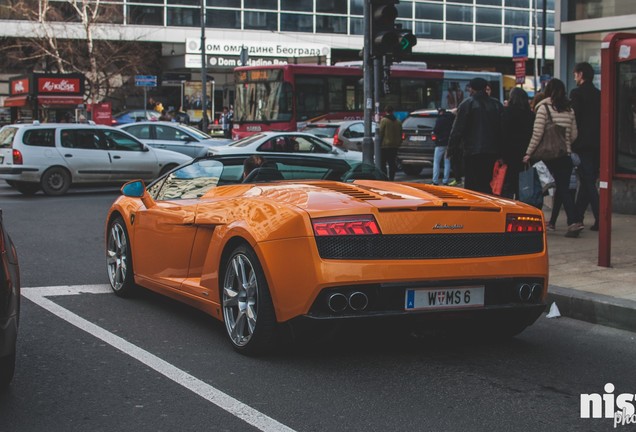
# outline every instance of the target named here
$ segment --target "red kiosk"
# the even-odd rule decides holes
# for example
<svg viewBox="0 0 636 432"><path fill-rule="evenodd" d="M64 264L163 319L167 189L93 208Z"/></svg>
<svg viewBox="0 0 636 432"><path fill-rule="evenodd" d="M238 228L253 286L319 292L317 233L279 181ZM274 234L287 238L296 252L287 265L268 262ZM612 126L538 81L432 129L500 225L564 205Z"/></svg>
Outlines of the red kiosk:
<svg viewBox="0 0 636 432"><path fill-rule="evenodd" d="M63 74L33 73L26 75L14 77L9 79L10 91L10 96L5 99L4 106L11 108L11 122L19 122L37 120L43 122L55 122L75 120L75 110L84 103L84 76L80 74Z"/></svg>
<svg viewBox="0 0 636 432"><path fill-rule="evenodd" d="M598 266L610 267L611 249L612 199L612 183L614 179L636 180L636 34L622 33L612 33L605 37L601 49L602 60L601 79L601 138L600 171L599 247Z"/></svg>

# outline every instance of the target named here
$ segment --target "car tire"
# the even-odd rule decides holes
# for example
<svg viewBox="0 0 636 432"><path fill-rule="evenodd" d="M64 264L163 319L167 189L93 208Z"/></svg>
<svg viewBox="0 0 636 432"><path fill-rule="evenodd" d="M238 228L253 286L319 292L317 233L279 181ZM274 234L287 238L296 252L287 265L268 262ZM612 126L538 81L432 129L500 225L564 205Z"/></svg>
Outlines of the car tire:
<svg viewBox="0 0 636 432"><path fill-rule="evenodd" d="M134 282L132 259L130 243L129 238L125 224L121 217L115 217L108 226L107 251L107 267L108 275L112 290L117 295L121 297L128 297L132 296L137 288Z"/></svg>
<svg viewBox="0 0 636 432"><path fill-rule="evenodd" d="M403 170L405 174L412 176L417 176L421 173L422 167L414 165L404 165L403 163L402 167L402 171Z"/></svg>
<svg viewBox="0 0 636 432"><path fill-rule="evenodd" d="M71 184L71 177L68 171L61 167L52 167L45 171L42 176L40 184L43 191L46 195L53 196L59 196L65 194L68 190Z"/></svg>
<svg viewBox="0 0 636 432"><path fill-rule="evenodd" d="M254 251L248 245L240 245L232 251L225 263L222 277L221 296L224 323L228 337L234 349L241 354L250 355L259 355L270 351L274 344L277 329L275 313L267 282L260 263Z"/></svg>
<svg viewBox="0 0 636 432"><path fill-rule="evenodd" d="M0 389L6 389L10 384L14 376L16 356L15 349L16 344L14 340L13 345L13 351L11 354L1 357L0 358Z"/></svg>
<svg viewBox="0 0 636 432"><path fill-rule="evenodd" d="M40 185L37 183L33 183L17 181L7 181L8 184L15 189L24 195L28 196L32 196L40 190Z"/></svg>

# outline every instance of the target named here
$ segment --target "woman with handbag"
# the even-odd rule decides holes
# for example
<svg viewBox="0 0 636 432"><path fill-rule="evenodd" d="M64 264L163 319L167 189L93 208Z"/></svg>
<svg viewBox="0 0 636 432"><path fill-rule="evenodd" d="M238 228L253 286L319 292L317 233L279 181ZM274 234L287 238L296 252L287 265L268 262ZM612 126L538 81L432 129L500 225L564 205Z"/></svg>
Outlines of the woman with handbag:
<svg viewBox="0 0 636 432"><path fill-rule="evenodd" d="M530 160L541 160L545 163L555 180L556 192L561 199L567 216L568 228L565 237L577 237L583 228L582 217L578 212L572 197L568 192L570 175L573 167L571 156L571 143L576 139L578 132L575 117L566 94L565 84L560 80L555 78L548 82L545 89L546 98L539 102L535 108L536 114L532 137L522 161L527 164Z"/></svg>

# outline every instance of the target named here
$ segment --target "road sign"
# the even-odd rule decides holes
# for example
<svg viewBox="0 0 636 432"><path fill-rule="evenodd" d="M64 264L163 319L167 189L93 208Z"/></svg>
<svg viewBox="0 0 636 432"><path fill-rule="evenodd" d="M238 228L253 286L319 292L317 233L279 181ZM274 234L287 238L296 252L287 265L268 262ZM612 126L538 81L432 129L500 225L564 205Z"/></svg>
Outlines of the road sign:
<svg viewBox="0 0 636 432"><path fill-rule="evenodd" d="M515 63L515 70L516 84L523 84L525 83L526 73L526 67L525 60L516 60Z"/></svg>
<svg viewBox="0 0 636 432"><path fill-rule="evenodd" d="M157 76L151 75L136 75L135 78L135 86L150 87L156 87L157 85Z"/></svg>
<svg viewBox="0 0 636 432"><path fill-rule="evenodd" d="M512 36L513 44L513 56L512 54L513 59L517 59L528 58L528 34L517 34Z"/></svg>

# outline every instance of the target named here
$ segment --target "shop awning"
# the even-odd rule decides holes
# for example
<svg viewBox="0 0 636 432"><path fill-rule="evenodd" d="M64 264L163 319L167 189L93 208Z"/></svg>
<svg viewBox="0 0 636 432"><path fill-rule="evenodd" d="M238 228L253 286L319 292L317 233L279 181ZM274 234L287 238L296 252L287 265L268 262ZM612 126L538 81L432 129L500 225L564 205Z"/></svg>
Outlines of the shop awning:
<svg viewBox="0 0 636 432"><path fill-rule="evenodd" d="M75 105L84 104L83 96L64 96L48 95L44 96L39 94L37 97L38 104L43 105Z"/></svg>
<svg viewBox="0 0 636 432"><path fill-rule="evenodd" d="M23 107L27 105L28 101L28 95L21 95L19 96L10 96L5 98L4 103L4 107Z"/></svg>

